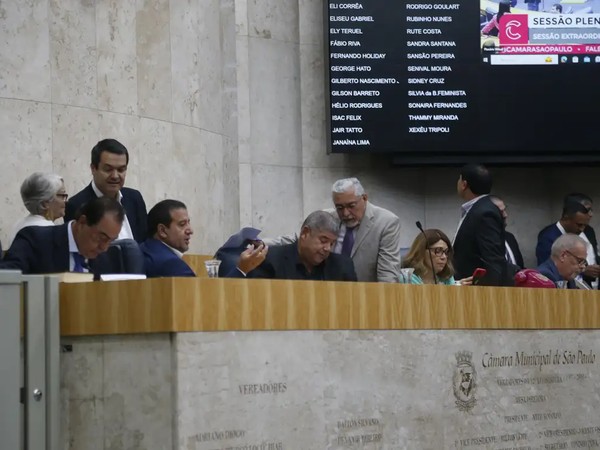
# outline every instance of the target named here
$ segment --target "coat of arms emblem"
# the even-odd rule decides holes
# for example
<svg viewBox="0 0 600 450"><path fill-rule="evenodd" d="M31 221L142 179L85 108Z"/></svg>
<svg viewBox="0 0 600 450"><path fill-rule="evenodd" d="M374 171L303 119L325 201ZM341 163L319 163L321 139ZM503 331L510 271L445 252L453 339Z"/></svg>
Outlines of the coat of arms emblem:
<svg viewBox="0 0 600 450"><path fill-rule="evenodd" d="M472 362L472 353L467 351L461 351L455 354L457 362L453 378L453 387L454 395L456 399L455 403L459 410L464 411L469 411L475 406L476 402L475 394L477 385L476 380L476 372Z"/></svg>

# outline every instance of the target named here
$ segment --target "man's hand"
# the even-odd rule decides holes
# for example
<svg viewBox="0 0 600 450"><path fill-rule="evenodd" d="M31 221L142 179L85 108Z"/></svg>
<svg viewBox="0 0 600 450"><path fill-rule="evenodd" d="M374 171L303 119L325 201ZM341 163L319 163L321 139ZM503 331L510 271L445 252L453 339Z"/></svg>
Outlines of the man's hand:
<svg viewBox="0 0 600 450"><path fill-rule="evenodd" d="M583 274L587 277L593 278L597 278L600 277L600 265L596 264L592 265L588 265L584 271Z"/></svg>
<svg viewBox="0 0 600 450"><path fill-rule="evenodd" d="M268 247L262 242L257 248L250 247L240 254L240 259L237 266L240 271L247 275L251 271L257 267L264 261L266 256L268 252Z"/></svg>

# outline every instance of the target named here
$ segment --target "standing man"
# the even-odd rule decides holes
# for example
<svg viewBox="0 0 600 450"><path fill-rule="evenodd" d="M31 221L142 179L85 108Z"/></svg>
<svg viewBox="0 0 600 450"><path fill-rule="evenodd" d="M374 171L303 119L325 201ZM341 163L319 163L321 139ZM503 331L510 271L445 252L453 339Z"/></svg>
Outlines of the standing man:
<svg viewBox="0 0 600 450"><path fill-rule="evenodd" d="M518 268L520 270L525 268L523 258L517 241L514 235L506 230L508 215L505 204L502 199L494 195L490 195L490 198L500 211L503 221L505 229L505 242L506 252L505 256L507 261Z"/></svg>
<svg viewBox="0 0 600 450"><path fill-rule="evenodd" d="M457 280L471 276L476 268L485 268L487 272L479 283L487 285L513 285L512 279L513 273L509 269L505 256L506 252L504 222L499 209L489 197L492 186L492 178L488 169L481 165L469 164L462 168L457 184L457 193L464 201L461 207L461 216L454 242L454 263Z"/></svg>
<svg viewBox="0 0 600 450"><path fill-rule="evenodd" d="M60 225L47 227L32 226L24 228L18 232L11 246L6 253L4 260L0 264L0 268L8 269L12 268L21 270L25 274L35 274L54 273L70 271L75 272L93 272L96 267L96 259L108 250L111 242L116 239L119 234L124 218L124 212L122 206L116 200L105 197L93 199L82 207L78 218Z"/></svg>
<svg viewBox="0 0 600 450"><path fill-rule="evenodd" d="M348 178L337 180L332 187L332 197L335 208L326 211L337 217L341 221L335 246L333 251L352 258L358 281L398 282L400 270L400 220L395 214L368 201L368 197L358 178Z"/></svg>
<svg viewBox="0 0 600 450"><path fill-rule="evenodd" d="M65 222L74 219L79 208L92 199L105 196L116 200L123 205L126 215L118 239L134 239L139 243L143 242L147 235L147 217L146 206L140 191L124 187L129 157L126 147L115 139L104 139L96 144L91 152L91 162L90 166L93 180L87 187L69 199L66 207Z"/></svg>

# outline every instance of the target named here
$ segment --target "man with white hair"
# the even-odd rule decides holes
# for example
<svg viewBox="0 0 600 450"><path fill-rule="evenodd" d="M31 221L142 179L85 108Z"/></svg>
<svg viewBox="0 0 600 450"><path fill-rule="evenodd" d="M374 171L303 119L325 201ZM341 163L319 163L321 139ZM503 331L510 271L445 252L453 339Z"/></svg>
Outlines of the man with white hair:
<svg viewBox="0 0 600 450"><path fill-rule="evenodd" d="M550 257L536 268L538 271L553 281L558 285L565 280L569 289L576 289L575 278L584 271L587 264L587 250L585 241L577 235L573 234L565 234L557 238L552 245Z"/></svg>
<svg viewBox="0 0 600 450"><path fill-rule="evenodd" d="M350 256L353 260L358 281L398 282L400 270L400 220L395 214L368 201L368 197L358 178L344 178L336 181L332 187L332 197L335 208L326 210L341 220L334 252Z"/></svg>
<svg viewBox="0 0 600 450"><path fill-rule="evenodd" d="M336 181L332 187L332 198L335 208L325 209L338 221L338 231L333 253L349 256L353 262L358 281L369 282L398 282L400 271L400 220L395 214L368 201L368 197L358 178L344 178ZM288 244L297 240L296 234L274 238L266 238L262 240L270 246Z"/></svg>

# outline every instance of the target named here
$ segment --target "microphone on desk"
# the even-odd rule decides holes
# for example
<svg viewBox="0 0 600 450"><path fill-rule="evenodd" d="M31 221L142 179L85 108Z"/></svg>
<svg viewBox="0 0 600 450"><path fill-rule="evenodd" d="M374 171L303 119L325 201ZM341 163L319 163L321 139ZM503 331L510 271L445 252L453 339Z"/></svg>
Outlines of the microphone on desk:
<svg viewBox="0 0 600 450"><path fill-rule="evenodd" d="M434 281L434 284L437 284L437 276L435 272L435 268L433 263L433 259L430 251L429 250L427 242L427 236L424 230L420 221L416 221L416 225L417 227L424 236L425 238L425 249L428 254L429 252L430 263Z"/></svg>

